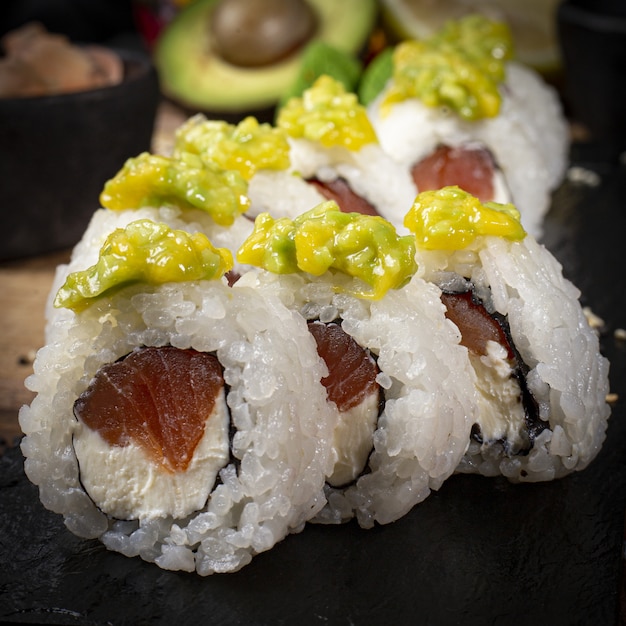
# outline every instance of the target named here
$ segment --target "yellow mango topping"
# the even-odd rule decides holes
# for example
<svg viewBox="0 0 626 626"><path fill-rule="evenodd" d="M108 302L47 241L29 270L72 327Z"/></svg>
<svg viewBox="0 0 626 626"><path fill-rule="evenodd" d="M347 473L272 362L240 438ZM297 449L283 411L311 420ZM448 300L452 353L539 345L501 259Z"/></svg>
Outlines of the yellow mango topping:
<svg viewBox="0 0 626 626"><path fill-rule="evenodd" d="M501 204L490 202L482 204L479 199L455 186L419 193L412 207L405 217L404 224L415 236L417 245L426 249L459 250L468 246L479 236L497 236L515 240L522 240L527 235L521 224L519 211L511 204Z"/></svg>
<svg viewBox="0 0 626 626"><path fill-rule="evenodd" d="M248 182L256 172L261 169L284 170L290 166L289 145L285 132L266 123L261 124L252 116L246 117L237 126L224 121L208 120L202 113L190 118L177 130L173 156L187 152L199 155L205 161L213 162L225 170L235 170Z"/></svg>
<svg viewBox="0 0 626 626"><path fill-rule="evenodd" d="M247 193L247 183L238 172L222 169L214 164L204 162L196 155L186 153L177 158L143 153L136 157L128 159L115 177L106 182L100 197L101 206L113 210L135 209L144 206L160 206L164 204L171 204L184 209L197 208L208 213L218 225L230 226L236 217L248 210L250 203Z"/></svg>
<svg viewBox="0 0 626 626"><path fill-rule="evenodd" d="M327 201L294 219L284 218L276 220L266 213L257 218L254 231L239 250L237 257L240 262L260 267L275 273L293 273L300 271L319 276L328 271L335 270L364 282L369 288L353 287L352 294L365 299L380 299L389 289L398 288L405 284L416 271L414 238L410 236L399 236L393 226L381 217L342 212L334 201Z"/></svg>
<svg viewBox="0 0 626 626"><path fill-rule="evenodd" d="M393 81L382 102L383 113L387 113L394 104L410 98L420 99L427 107L445 106L456 112L463 119L472 120L498 116L502 98L498 86L505 78L505 62L512 57L512 39L508 27L503 23L492 21L480 15L471 15L460 20L447 23L444 28L429 39L402 42L396 47L393 57Z"/></svg>
<svg viewBox="0 0 626 626"><path fill-rule="evenodd" d="M57 293L54 303L55 307L65 307L78 312L86 308L96 299L132 283L142 282L153 285L171 282L218 279L233 267L233 257L229 250L222 248L215 248L203 233L191 234L181 230L174 230L164 224L145 219L133 222L124 228L118 228L108 236L100 250L97 263L86 270L71 273Z"/></svg>
<svg viewBox="0 0 626 626"><path fill-rule="evenodd" d="M314 142L318 142L325 147L342 146L355 152L361 149L364 145L378 142L377 137L368 117L366 110L358 101L356 94L347 92L342 83L325 74L318 78L310 89L304 91L302 97L293 97L280 109L277 119L277 127L284 129L292 138L304 138Z"/></svg>

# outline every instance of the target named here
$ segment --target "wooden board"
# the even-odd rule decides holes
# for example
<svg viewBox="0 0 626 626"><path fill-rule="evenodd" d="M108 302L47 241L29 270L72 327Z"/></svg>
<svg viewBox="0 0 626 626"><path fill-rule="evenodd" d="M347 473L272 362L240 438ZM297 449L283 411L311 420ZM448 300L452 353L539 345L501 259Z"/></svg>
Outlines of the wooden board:
<svg viewBox="0 0 626 626"><path fill-rule="evenodd" d="M55 269L58 264L67 262L69 255L68 250L40 257L0 264L0 292L2 296L2 306L0 310L0 326L2 330L0 337L0 451L4 446L9 445L21 434L18 423L18 413L20 406L31 401L34 394L23 385L26 377L32 373L32 363L36 352L44 343L44 316L45 304L53 281Z"/></svg>

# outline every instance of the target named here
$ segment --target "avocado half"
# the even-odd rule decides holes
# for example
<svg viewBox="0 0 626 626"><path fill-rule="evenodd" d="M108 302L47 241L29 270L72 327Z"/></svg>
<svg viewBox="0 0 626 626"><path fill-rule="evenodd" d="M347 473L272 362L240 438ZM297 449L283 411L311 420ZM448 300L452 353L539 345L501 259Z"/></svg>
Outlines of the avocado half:
<svg viewBox="0 0 626 626"><path fill-rule="evenodd" d="M169 98L190 109L227 115L265 110L274 107L297 78L302 58L303 47L281 62L261 67L249 68L237 66L224 61L215 52L209 25L212 11L218 0L197 0L177 15L160 36L154 50L154 62L158 72L162 91ZM313 40L319 40L349 54L359 54L364 48L377 18L377 0L308 0L317 17L318 26Z"/></svg>

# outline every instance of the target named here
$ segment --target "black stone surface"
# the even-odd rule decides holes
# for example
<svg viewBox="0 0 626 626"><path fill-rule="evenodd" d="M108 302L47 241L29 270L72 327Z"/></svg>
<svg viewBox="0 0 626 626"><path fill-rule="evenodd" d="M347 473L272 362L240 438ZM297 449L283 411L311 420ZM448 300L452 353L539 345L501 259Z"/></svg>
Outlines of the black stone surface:
<svg viewBox="0 0 626 626"><path fill-rule="evenodd" d="M624 276L626 221L626 167L616 163L590 166L600 176L601 184L592 186L566 181L555 194L553 207L547 219L544 242L563 263L566 275L582 289L584 303L607 322L602 337L602 351L611 361L612 390L619 395L610 420L607 439L596 460L585 470L551 483L521 485L475 476L453 476L440 490L396 523L366 531L351 523L340 527L308 526L301 534L292 535L238 573L206 577L164 571L151 564L107 551L97 542L78 539L64 528L61 518L40 506L37 489L26 480L20 448L11 448L0 460L0 620L27 623L66 624L111 624L344 625L410 624L457 625L608 625L621 623L622 553L626 488L625 342L613 338L614 328L626 328Z"/></svg>

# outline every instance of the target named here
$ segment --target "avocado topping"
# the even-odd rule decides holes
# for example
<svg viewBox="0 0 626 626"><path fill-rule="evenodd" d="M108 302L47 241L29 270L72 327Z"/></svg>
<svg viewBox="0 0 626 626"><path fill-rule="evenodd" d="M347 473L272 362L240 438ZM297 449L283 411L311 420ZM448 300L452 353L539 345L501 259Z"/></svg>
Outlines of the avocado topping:
<svg viewBox="0 0 626 626"><path fill-rule="evenodd" d="M405 284L416 271L414 238L410 236L399 236L393 226L381 217L342 212L334 201L327 201L292 220L288 218L275 219L266 213L259 215L255 223L255 230L240 248L237 257L240 262L260 267L275 273L293 273L300 271L319 276L325 272L335 270L365 283L370 288L359 286L349 288L353 295L367 299L381 299L389 289L398 288Z"/></svg>
<svg viewBox="0 0 626 626"><path fill-rule="evenodd" d="M424 191L417 196L413 205L405 217L404 224L415 236L418 245L426 249L459 250L468 246L479 236L497 236L515 240L522 240L526 234L521 224L519 211L511 204L501 204L493 202L482 203L474 196L453 185L434 191Z"/></svg>
<svg viewBox="0 0 626 626"><path fill-rule="evenodd" d="M460 20L447 23L443 29L428 39L402 42L396 47L393 57L393 81L383 100L383 111L388 110L394 104L410 98L418 98L428 107L445 106L456 112L462 119L473 120L498 116L501 104L499 86L505 77L505 62L512 57L512 39L508 27L503 23L492 21L480 15L471 15Z"/></svg>
<svg viewBox="0 0 626 626"><path fill-rule="evenodd" d="M182 153L176 158L143 153L136 157L128 159L114 178L106 182L100 197L100 201L103 207L113 210L121 210L138 208L144 206L159 206L165 204L172 204L185 209L195 208L208 212L217 224L225 226L231 225L237 216L247 211L251 203L247 195L247 183L237 171L223 170L213 163L205 162L196 155L189 153Z"/></svg>
<svg viewBox="0 0 626 626"><path fill-rule="evenodd" d="M321 143L324 147L342 146L355 152L361 149L364 145L377 142L377 138L364 107L359 103L356 94L347 92L342 83L324 74L318 78L310 89L306 90L301 97L292 97L278 113L277 126L284 129L291 137L302 138Z"/></svg>
<svg viewBox="0 0 626 626"><path fill-rule="evenodd" d="M266 123L259 124L256 118L249 116L236 125L230 124L225 121L209 120L202 114L197 114L186 121L176 132L176 139L174 147L174 157L186 153L196 154L205 162L211 162L226 170L235 170L248 182L259 169L285 170L290 166L289 145L285 132Z"/></svg>
<svg viewBox="0 0 626 626"><path fill-rule="evenodd" d="M86 270L70 273L54 300L54 306L68 308L78 312L85 309L96 299L132 283L142 282L153 285L171 282L220 279L233 265L232 253L224 248L215 248L203 233L191 234L181 230L174 230L164 224L145 219L133 222L124 228L118 228L108 236L100 250L98 262Z"/></svg>

